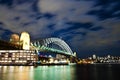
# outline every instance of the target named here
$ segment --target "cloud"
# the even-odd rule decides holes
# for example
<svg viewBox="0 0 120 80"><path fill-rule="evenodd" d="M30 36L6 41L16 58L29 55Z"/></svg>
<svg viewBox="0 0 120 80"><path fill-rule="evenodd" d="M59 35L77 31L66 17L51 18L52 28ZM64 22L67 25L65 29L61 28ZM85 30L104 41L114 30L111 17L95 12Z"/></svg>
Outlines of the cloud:
<svg viewBox="0 0 120 80"><path fill-rule="evenodd" d="M0 21L4 23L6 25L2 28L10 30L14 32L17 32L18 31L19 32L22 30L20 30L22 22L23 23L25 23L30 21L31 19L28 18L26 13L22 12L21 12L18 10L16 10L12 9L14 8L10 9L6 6L0 6L0 11L1 9L0 15L1 19L0 17ZM18 21L16 21L13 19L17 17L20 17L20 20ZM24 7L23 6L23 8L24 8ZM16 31L15 31L15 30L16 30Z"/></svg>
<svg viewBox="0 0 120 80"><path fill-rule="evenodd" d="M109 18L111 19L107 19L103 21L101 21L97 23L89 29L82 30L84 31L82 32L86 32L86 35L84 36L76 34L74 37L69 40L69 42L73 42L70 44L73 45L73 49L76 45L79 49L78 50L78 51L83 50L99 50L99 51L107 48L109 49L111 47L115 47L116 44L116 47L119 47L119 43L120 39L119 35L120 33L120 26L119 28L120 24L120 20L119 20L115 18ZM95 28L99 27L100 26L103 28L96 31L91 30L91 28ZM80 28L78 32L80 32L81 30L81 28ZM76 31L77 33L77 30Z"/></svg>
<svg viewBox="0 0 120 80"><path fill-rule="evenodd" d="M0 10L2 11L0 14L0 21L4 23L6 25L2 28L12 31L11 32L19 33L23 31L24 30L30 32L32 35L33 36L39 35L44 36L51 35L60 30L66 29L72 26L65 23L70 22L82 22L80 23L92 22L96 21L96 17L87 15L84 14L86 13L92 9L92 5L95 4L91 1L85 2L87 1L75 1L61 0L63 1L57 0L39 0L38 4L38 8L40 13L39 14L42 17L38 19L35 17L39 15L37 13L32 10L32 9L34 2L24 2L20 4L19 5L17 1L13 1L12 5L11 6L13 7L9 8L8 6L4 5L0 6ZM52 18L48 19L44 16L43 15L47 13L56 16L52 16L50 17ZM54 24L52 32L48 26L52 24ZM34 16L30 17L32 16L30 15L36 15Z"/></svg>
<svg viewBox="0 0 120 80"><path fill-rule="evenodd" d="M50 24L51 21L46 18L42 18L38 20L34 19L37 17L30 17L31 15L35 15L35 11L34 13L30 7L33 5L31 3L27 3L19 4L17 6L17 3L13 3L12 8L7 7L9 6L4 5L0 5L0 11L1 9L0 16L1 17L0 20L4 25L5 26L1 26L2 28L10 31L14 33L21 33L23 31L28 31L34 38L38 38L33 36L41 36L39 35L43 36L47 36L45 35L49 34L49 31L46 31L49 29L46 29L46 26ZM42 32L44 31L47 33Z"/></svg>
<svg viewBox="0 0 120 80"><path fill-rule="evenodd" d="M0 5L0 30L1 36L5 34L6 34L7 31L12 34L13 33L22 33L20 32L25 31L29 32L32 38L32 39L36 39L50 37L60 37L64 40L71 46L74 51L79 51L79 52L83 51L96 50L101 50L110 47L118 47L120 40L119 33L120 35L120 19L116 16L114 16L114 18L109 17L106 15L98 14L103 12L99 12L105 9L103 4L95 5L97 3L93 0L38 0L38 4L36 0L31 1L27 1L20 3L18 2L20 1L13 0L11 7L7 5ZM109 8L109 6L106 7L104 12L102 13L109 13L109 11L111 11L110 15L119 15L119 10L113 10L117 3L113 4L110 4L110 6L114 6ZM100 19L101 15L104 19ZM96 13L94 14L87 14L89 13ZM33 10L34 7L36 11ZM97 10L97 14L96 12Z"/></svg>
<svg viewBox="0 0 120 80"><path fill-rule="evenodd" d="M83 23L88 22L92 22L96 20L97 18L95 16L85 15L87 12L91 10L94 3L93 1L78 1L70 0L72 1L66 0L40 0L38 3L39 11L42 13L50 13L56 15L56 21L66 20L74 22L79 22Z"/></svg>
<svg viewBox="0 0 120 80"><path fill-rule="evenodd" d="M119 10L120 5L120 1L116 0L118 1L110 0L108 1L96 0L96 2L93 8L94 9L87 13L90 15L94 15L95 16L96 15L100 20L104 20L109 18L113 18L114 17L115 18L117 18L115 17L120 18L119 12L120 8Z"/></svg>

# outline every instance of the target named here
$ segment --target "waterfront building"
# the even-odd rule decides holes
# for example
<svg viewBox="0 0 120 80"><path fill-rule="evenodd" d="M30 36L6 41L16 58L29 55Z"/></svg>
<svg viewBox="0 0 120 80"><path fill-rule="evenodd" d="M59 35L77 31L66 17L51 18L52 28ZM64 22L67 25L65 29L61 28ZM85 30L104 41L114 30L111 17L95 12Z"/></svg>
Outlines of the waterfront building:
<svg viewBox="0 0 120 80"><path fill-rule="evenodd" d="M8 47L9 45L8 49L7 47L1 50L0 51L0 65L31 65L37 62L38 60L37 54L35 54L35 51L31 49L30 51L30 37L29 33L25 32L22 32L20 38L18 34L12 34L10 38L10 42L6 42L2 44L7 44ZM10 49L10 44L12 46L10 51L9 47ZM13 50L12 48L13 46L14 48Z"/></svg>
<svg viewBox="0 0 120 80"><path fill-rule="evenodd" d="M92 59L96 59L96 55L94 53L92 57L94 58Z"/></svg>
<svg viewBox="0 0 120 80"><path fill-rule="evenodd" d="M51 59L50 61L48 56L43 57L43 59L40 58L42 57L39 57L39 51L44 52L51 52L56 54L57 56L53 60L53 62L58 63L56 62L61 61L65 62L66 61L68 56L69 56L71 61L73 62L74 61L73 58L76 57L76 53L73 54L73 53L69 46L62 40L58 38L50 38L37 41L31 42L30 41L30 37L29 33L25 32L22 32L20 36L20 38L18 34L12 34L10 38L10 41L9 42L2 40L0 40L0 65L28 65L33 64L39 62L47 62L51 61L52 63L52 61ZM53 47L47 47L51 44L54 44L60 47L62 50L57 49ZM40 61L40 59L43 60L44 61Z"/></svg>
<svg viewBox="0 0 120 80"><path fill-rule="evenodd" d="M35 55L34 51L30 50L0 50L0 65L32 65L37 62L38 58L36 54Z"/></svg>

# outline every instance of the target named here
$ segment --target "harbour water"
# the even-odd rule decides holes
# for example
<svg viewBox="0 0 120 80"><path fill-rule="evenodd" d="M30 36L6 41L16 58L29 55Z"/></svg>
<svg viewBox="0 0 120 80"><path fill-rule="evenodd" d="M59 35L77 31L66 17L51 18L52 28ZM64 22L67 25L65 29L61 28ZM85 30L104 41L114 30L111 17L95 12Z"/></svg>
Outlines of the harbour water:
<svg viewBox="0 0 120 80"><path fill-rule="evenodd" d="M83 64L79 65L62 65L56 66L58 65L50 66L40 66L36 67L32 66L0 66L0 80L120 80L120 64Z"/></svg>

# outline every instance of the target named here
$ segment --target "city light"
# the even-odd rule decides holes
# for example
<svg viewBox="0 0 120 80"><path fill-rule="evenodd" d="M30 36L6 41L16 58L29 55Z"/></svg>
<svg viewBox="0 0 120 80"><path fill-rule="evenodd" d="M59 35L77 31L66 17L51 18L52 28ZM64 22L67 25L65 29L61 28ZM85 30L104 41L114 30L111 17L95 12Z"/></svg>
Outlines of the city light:
<svg viewBox="0 0 120 80"><path fill-rule="evenodd" d="M76 56L76 52L73 53L69 46L62 40L58 38L50 38L44 39L41 41L30 42L30 35L26 32L22 32L20 37L19 39L19 35L15 34L12 34L10 38L10 42L3 42L8 45L5 45L6 48L8 46L10 49L0 50L0 65L30 65L37 64L39 62L40 62L39 64L44 64L42 63L47 64L49 63L54 64L58 64L56 63L65 64L63 63L67 64L71 62L72 62L72 63L76 61L75 58L77 59ZM57 54L55 55L60 54L60 56L52 57L49 56L41 57L38 55L38 52L49 52ZM60 50L52 47L49 47L49 44L54 44L60 47L61 48ZM12 48L13 46L13 50L10 50Z"/></svg>

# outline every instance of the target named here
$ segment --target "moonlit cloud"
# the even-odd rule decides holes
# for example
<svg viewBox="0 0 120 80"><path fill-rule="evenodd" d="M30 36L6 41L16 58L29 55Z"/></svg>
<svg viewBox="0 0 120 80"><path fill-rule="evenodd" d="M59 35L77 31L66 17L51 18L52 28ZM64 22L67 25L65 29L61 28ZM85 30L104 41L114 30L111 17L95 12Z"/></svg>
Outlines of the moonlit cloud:
<svg viewBox="0 0 120 80"><path fill-rule="evenodd" d="M98 50L101 51L104 49L107 49L108 51L112 49L110 48L114 46L114 45L116 45L116 47L119 48L119 45L118 47L116 44L119 44L120 38L119 36L120 32L120 26L119 28L120 24L120 20L114 19L108 19L97 23L95 23L97 24L90 28L95 28L99 26L101 26L104 28L98 31L85 30L84 32L87 32L86 36L81 36L80 34L75 36L69 40L71 41L69 42L73 42L71 44L75 46L73 47L77 46L80 48L77 50L81 51L83 50L87 50L91 51L92 50L93 52Z"/></svg>
<svg viewBox="0 0 120 80"><path fill-rule="evenodd" d="M38 4L39 10L40 12L44 13L48 13L55 14L57 16L56 19L56 20L60 21L61 20L67 19L66 20L74 22L84 22L82 23L88 22L92 22L96 20L97 18L95 16L85 15L86 13L92 9L92 5L95 3L92 1L87 1L89 2L83 1L78 1L70 0L72 1L68 0L40 0Z"/></svg>
<svg viewBox="0 0 120 80"><path fill-rule="evenodd" d="M24 0L26 1L13 0L2 3L2 0L0 2L0 38L4 38L2 37L8 38L12 33L16 33L20 34L22 31L26 31L30 33L32 40L37 39L49 37L57 37L61 38L67 42L73 50L74 51L75 51L80 55L78 56L84 55L91 54L95 52L99 54L102 54L99 52L104 52L104 50L108 49L108 52L113 53L112 49L115 48L118 50L120 42L120 36L119 38L120 30L120 19L119 15L120 11L119 7L118 7L120 3L118 2L106 2L105 0L105 5L102 1L98 0L32 0ZM10 5L7 4L10 3ZM7 36L2 36L5 35Z"/></svg>

